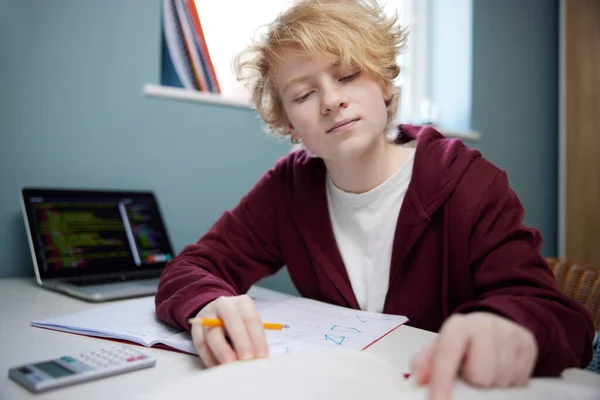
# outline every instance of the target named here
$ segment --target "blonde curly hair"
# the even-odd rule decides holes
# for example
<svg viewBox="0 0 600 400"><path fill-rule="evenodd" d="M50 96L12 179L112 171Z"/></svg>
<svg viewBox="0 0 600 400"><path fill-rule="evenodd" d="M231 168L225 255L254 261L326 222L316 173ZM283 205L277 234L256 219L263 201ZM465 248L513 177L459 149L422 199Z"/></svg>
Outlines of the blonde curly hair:
<svg viewBox="0 0 600 400"><path fill-rule="evenodd" d="M370 75L383 87L391 86L392 82L401 72L396 59L405 47L407 32L397 25L397 15L387 18L377 0L299 0L290 8L281 14L271 23L266 26L267 32L260 39L256 40L236 57L233 64L238 80L245 81L252 94L252 99L257 111L266 124L269 131L285 135L289 134L286 124L287 119L276 88L274 72L277 60L281 58L284 52L291 49L310 56L340 64L342 68L355 67ZM386 102L388 123L394 119L398 106L399 90L393 90L392 98Z"/></svg>

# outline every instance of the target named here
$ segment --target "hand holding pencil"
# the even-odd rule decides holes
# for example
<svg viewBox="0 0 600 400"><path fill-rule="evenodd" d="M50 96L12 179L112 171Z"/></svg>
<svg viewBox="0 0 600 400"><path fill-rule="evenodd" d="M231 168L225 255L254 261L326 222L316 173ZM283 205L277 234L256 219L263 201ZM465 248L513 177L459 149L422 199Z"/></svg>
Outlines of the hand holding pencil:
<svg viewBox="0 0 600 400"><path fill-rule="evenodd" d="M257 358L267 358L268 350L265 333L265 329L284 329L286 325L269 322L263 324L254 302L247 294L242 296L221 297L208 304L197 314L196 318L190 318L187 322L191 324L191 333L194 344L203 362L208 368L224 363L239 360L249 360Z"/></svg>
<svg viewBox="0 0 600 400"><path fill-rule="evenodd" d="M199 324L205 327L212 327L219 326L224 327L224 321L218 318L213 318L197 317L188 319L188 323L193 324ZM289 326L285 324L277 323L262 323L264 330L281 330L285 328L289 328Z"/></svg>

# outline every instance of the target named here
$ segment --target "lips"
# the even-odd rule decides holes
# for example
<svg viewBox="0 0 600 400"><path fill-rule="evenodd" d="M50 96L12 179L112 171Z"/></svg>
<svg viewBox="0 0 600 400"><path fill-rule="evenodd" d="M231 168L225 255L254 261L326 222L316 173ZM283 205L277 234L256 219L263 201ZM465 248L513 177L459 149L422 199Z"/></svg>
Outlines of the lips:
<svg viewBox="0 0 600 400"><path fill-rule="evenodd" d="M344 126L359 120L359 118L355 118L351 119L345 119L341 121L335 123L327 132L328 134L336 129Z"/></svg>

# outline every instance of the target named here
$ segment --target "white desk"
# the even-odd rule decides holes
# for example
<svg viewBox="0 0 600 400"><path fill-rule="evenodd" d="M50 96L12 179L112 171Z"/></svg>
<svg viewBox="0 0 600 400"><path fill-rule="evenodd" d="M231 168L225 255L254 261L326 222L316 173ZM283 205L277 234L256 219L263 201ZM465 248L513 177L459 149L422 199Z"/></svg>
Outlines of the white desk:
<svg viewBox="0 0 600 400"><path fill-rule="evenodd" d="M39 288L32 279L0 279L0 399L36 398L41 399L126 399L137 398L142 388L147 395L154 387L158 390L164 387L165 383L176 378L178 382L201 379L203 372L197 357L159 349L142 349L156 357L157 363L155 367L86 383L41 394L32 394L8 378L8 368L17 365L110 346L112 342L101 339L30 327L31 321L80 311L95 307L101 307L106 304L91 304ZM435 334L403 325L365 351L382 357L402 370L408 370L410 358L424 345L433 338ZM600 399L600 376L579 370L567 370L561 379L534 379L529 389L520 389L518 393L526 393L526 398L538 398L538 388L548 388L556 384L573 384L573 390L580 388L582 397ZM506 391L499 390L480 392L474 397L464 394L471 390L464 385L468 390L456 398L503 398L507 395ZM180 393L173 393L173 398L185 393L185 387L180 387ZM598 393L597 397L588 397L592 390ZM198 392L194 398L208 398ZM516 392L510 396L512 400L518 397Z"/></svg>

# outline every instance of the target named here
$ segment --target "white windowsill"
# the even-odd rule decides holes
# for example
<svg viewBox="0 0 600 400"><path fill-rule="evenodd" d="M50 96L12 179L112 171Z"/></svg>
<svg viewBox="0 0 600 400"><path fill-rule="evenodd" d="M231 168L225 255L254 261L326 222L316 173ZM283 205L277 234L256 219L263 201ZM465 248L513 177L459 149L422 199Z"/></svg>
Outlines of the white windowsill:
<svg viewBox="0 0 600 400"><path fill-rule="evenodd" d="M481 139L481 134L477 131L449 131L438 128L435 129L437 129L445 136L451 138L457 138L463 140L469 140L476 141L480 139Z"/></svg>
<svg viewBox="0 0 600 400"><path fill-rule="evenodd" d="M196 102L222 105L253 110L254 108L250 103L240 100L226 98L219 94L212 93L173 87L150 84L146 84L143 88L143 93L147 96L163 98L184 101Z"/></svg>
<svg viewBox="0 0 600 400"><path fill-rule="evenodd" d="M150 84L146 84L143 88L143 93L147 96L184 101L224 105L243 109L254 110L254 108L250 103L240 100L232 99L228 99L218 94L211 93L166 86ZM441 132L447 137L476 141L481 138L481 134L476 131L446 131L442 129Z"/></svg>

